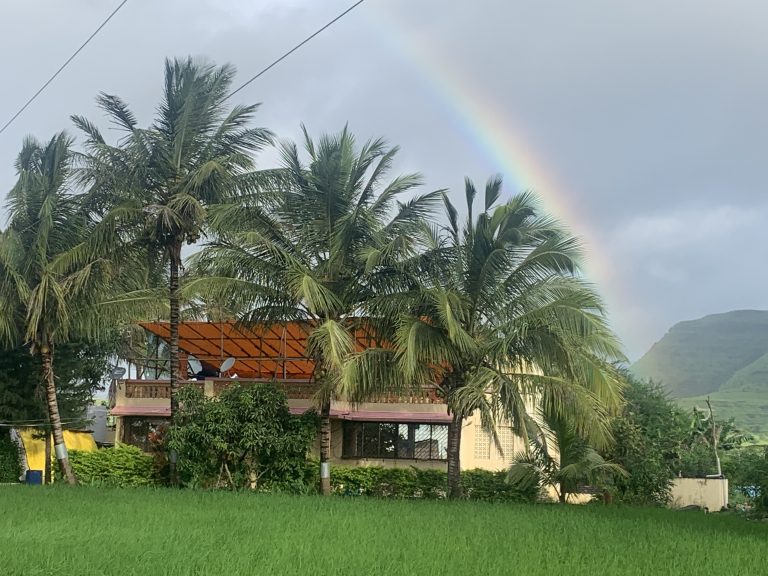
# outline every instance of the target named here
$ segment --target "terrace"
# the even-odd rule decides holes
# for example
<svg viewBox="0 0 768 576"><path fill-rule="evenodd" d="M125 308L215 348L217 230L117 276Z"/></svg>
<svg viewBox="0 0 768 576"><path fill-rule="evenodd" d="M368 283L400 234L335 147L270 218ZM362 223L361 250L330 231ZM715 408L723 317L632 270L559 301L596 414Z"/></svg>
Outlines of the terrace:
<svg viewBox="0 0 768 576"><path fill-rule="evenodd" d="M197 386L207 397L215 397L231 386L270 382L285 391L291 413L300 414L313 407L317 385L313 380L314 362L305 355L307 333L306 328L298 324L247 329L232 322L185 322L180 327L181 371L189 376L180 386ZM427 460L442 460L449 416L435 385L420 389L387 394L356 405L341 399L331 402L331 416L339 443L335 448L339 458L413 458ZM170 417L170 381L161 377L168 372L167 360L161 358L159 342L170 340L168 323L145 323L141 326L158 338L154 357L130 360L136 378L114 380L110 389L111 414L117 418L116 438L120 441L145 447L152 431ZM357 340L360 350L376 343L362 331L358 331ZM227 368L222 374L218 369L227 360Z"/></svg>

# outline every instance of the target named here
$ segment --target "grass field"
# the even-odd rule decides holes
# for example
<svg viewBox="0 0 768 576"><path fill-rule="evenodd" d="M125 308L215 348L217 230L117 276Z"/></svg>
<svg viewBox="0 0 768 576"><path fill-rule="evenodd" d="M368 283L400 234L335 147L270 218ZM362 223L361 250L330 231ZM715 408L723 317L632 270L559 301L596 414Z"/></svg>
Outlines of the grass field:
<svg viewBox="0 0 768 576"><path fill-rule="evenodd" d="M65 575L243 575L247 574L292 575L508 575L677 575L708 574L750 576L767 574L768 525L733 517L697 513L603 507L497 505L476 503L378 501L374 500L155 490L74 489L15 486L0 486L0 573L4 576Z"/></svg>

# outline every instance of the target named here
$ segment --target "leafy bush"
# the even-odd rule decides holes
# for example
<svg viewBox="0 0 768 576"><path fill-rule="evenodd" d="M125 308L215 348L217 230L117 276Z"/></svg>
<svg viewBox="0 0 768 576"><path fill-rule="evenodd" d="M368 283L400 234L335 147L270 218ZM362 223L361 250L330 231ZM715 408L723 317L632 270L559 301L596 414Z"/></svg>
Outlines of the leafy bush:
<svg viewBox="0 0 768 576"><path fill-rule="evenodd" d="M762 515L768 514L768 447L762 446L752 446L731 451L723 461L723 472L729 480L730 491L741 497L752 507L754 511Z"/></svg>
<svg viewBox="0 0 768 576"><path fill-rule="evenodd" d="M494 502L513 501L517 502L524 501L532 502L538 499L540 495L539 487L533 486L522 488L514 486L507 481L508 473L504 471L493 472L480 469L462 471L462 482L464 494L467 499Z"/></svg>
<svg viewBox="0 0 768 576"><path fill-rule="evenodd" d="M152 457L146 454L136 447L128 445L119 445L113 448L106 448L91 452L77 451L70 451L70 460L78 480L84 484L103 485L121 487L147 486L155 483L155 469Z"/></svg>
<svg viewBox="0 0 768 576"><path fill-rule="evenodd" d="M10 433L7 429L0 428L0 482L18 482L21 472L18 446L11 440Z"/></svg>
<svg viewBox="0 0 768 576"><path fill-rule="evenodd" d="M703 478L708 475L717 474L716 463L713 449L709 445L699 442L694 442L689 446L681 448L679 455L679 471L682 476L688 478Z"/></svg>
<svg viewBox="0 0 768 576"><path fill-rule="evenodd" d="M626 402L621 413L612 422L612 431L615 442L611 449L607 451L607 457L621 466L629 473L629 477L617 477L615 481L615 497L624 503L647 505L664 505L669 501L672 479L680 472L679 452L686 439L689 426L680 410L660 385L653 382L642 382L626 373L627 385L624 392Z"/></svg>
<svg viewBox="0 0 768 576"><path fill-rule="evenodd" d="M290 414L284 393L271 384L250 384L229 386L218 398L208 398L197 387L186 387L179 392L179 408L174 425L167 433L167 446L178 454L178 469L186 485L210 488L236 488L267 489L274 486L278 490L295 490L301 484L306 472L306 456L316 433L317 422L315 414L311 412L297 418Z"/></svg>
<svg viewBox="0 0 768 576"><path fill-rule="evenodd" d="M447 496L447 473L441 470L409 468L357 467L334 467L331 474L333 492L342 495L364 495L385 498L408 498L441 499ZM538 490L520 491L506 482L506 472L493 472L477 469L462 472L463 491L466 499L497 502L504 501L513 501L518 502L535 500L538 495Z"/></svg>

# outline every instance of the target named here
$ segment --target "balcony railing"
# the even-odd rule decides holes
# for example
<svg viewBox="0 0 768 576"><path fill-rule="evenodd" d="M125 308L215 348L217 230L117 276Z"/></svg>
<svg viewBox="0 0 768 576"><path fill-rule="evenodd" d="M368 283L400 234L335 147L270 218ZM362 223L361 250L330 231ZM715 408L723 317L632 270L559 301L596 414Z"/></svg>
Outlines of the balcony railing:
<svg viewBox="0 0 768 576"><path fill-rule="evenodd" d="M149 381L127 381L125 384L125 397L134 399L138 398L145 399L170 398L170 383L164 383Z"/></svg>
<svg viewBox="0 0 768 576"><path fill-rule="evenodd" d="M182 382L179 386L196 386L209 395L217 396L228 387L237 384L245 385L258 382L263 383L272 382L284 391L288 398L294 400L307 400L312 398L318 389L317 383L306 381L259 381L240 379L225 379L223 380L191 381ZM166 380L125 380L124 385L124 397L134 399L170 399L170 383ZM442 404L443 400L438 396L434 387L428 387L419 392L399 394L390 394L370 399L369 402L415 404Z"/></svg>
<svg viewBox="0 0 768 576"><path fill-rule="evenodd" d="M125 382L125 397L136 399L170 399L170 383L166 381L140 380L130 380ZM204 382L181 382L181 386L193 385L204 389Z"/></svg>

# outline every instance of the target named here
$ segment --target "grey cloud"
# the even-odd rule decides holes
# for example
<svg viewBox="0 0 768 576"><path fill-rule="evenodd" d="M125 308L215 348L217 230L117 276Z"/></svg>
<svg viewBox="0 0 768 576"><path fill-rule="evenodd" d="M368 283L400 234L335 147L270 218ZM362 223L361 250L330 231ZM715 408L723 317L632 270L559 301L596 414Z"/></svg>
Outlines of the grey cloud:
<svg viewBox="0 0 768 576"><path fill-rule="evenodd" d="M522 129L532 154L561 182L591 239L590 252L600 254L608 268L599 275L616 325L635 358L674 321L738 307L766 307L761 228L768 213L761 207L768 166L763 159L768 123L764 108L768 92L768 78L761 72L768 57L768 38L764 33L768 4L754 0L731 3L693 0L632 2L586 0L576 3L479 0L475 2L369 0L342 21L238 95L236 100L264 102L257 121L282 137L297 138L301 120L315 133L339 129L346 121L360 138L382 135L402 147L398 170L423 172L430 188L450 186L458 192L465 173L480 180L501 167L462 131L456 116L440 104L452 94L436 94L427 75L402 48L404 38L428 43L457 74L496 103L500 114ZM125 96L143 121L148 121L159 97L163 57L191 54L237 65L242 81L350 3L346 1L133 0L0 140L0 189L7 190L14 181L12 163L25 133L43 138L69 125L68 116L77 112L98 120L92 98L101 90ZM92 0L49 1L5 2L0 20L0 44L6 81L0 93L0 115L10 115L117 3ZM703 235L699 219L724 207L751 217L722 234ZM678 218L674 234L665 238L657 226ZM264 154L261 165L272 163L275 154Z"/></svg>

